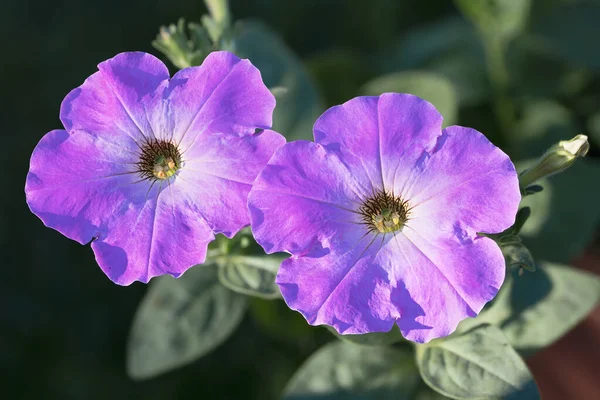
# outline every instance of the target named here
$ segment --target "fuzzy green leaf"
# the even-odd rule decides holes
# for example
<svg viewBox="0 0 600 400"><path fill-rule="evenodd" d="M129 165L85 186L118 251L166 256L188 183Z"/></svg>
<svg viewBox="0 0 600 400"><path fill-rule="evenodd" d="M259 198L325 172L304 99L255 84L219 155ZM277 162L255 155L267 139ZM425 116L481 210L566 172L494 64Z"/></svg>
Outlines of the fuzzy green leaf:
<svg viewBox="0 0 600 400"><path fill-rule="evenodd" d="M134 319L129 339L127 355L127 371L131 378L138 379L146 379L192 362L211 351L227 339L241 321L246 309L247 298L228 289L219 283L217 275L217 265L209 263L193 267L178 279L165 275L152 281Z"/></svg>
<svg viewBox="0 0 600 400"><path fill-rule="evenodd" d="M344 399L377 400L411 400L420 380L411 352L407 349L397 349L386 347L367 347L338 341L327 344L311 356L299 369L288 385L285 391L284 400L340 400Z"/></svg>
<svg viewBox="0 0 600 400"><path fill-rule="evenodd" d="M510 345L507 339L498 328L490 325L483 325L465 333L434 341L428 344L417 346L417 363L422 377L429 386L446 396L456 399L540 399L539 392L531 374L524 362Z"/></svg>
<svg viewBox="0 0 600 400"><path fill-rule="evenodd" d="M281 256L243 256L235 255L224 258L219 268L219 279L222 284L232 290L243 294L270 299L280 297L278 286L275 283L275 277L279 267L283 259Z"/></svg>

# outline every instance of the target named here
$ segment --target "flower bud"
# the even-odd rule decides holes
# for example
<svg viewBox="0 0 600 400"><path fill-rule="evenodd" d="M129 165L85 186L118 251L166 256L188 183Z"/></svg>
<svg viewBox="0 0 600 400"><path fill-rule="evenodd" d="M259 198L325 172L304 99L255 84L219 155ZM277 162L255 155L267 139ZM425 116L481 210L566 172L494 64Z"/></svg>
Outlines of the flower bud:
<svg viewBox="0 0 600 400"><path fill-rule="evenodd" d="M520 174L520 185L522 190L539 179L553 175L566 169L574 163L577 158L585 156L589 149L589 143L586 135L580 134L570 140L561 141L553 146L544 153L534 165Z"/></svg>

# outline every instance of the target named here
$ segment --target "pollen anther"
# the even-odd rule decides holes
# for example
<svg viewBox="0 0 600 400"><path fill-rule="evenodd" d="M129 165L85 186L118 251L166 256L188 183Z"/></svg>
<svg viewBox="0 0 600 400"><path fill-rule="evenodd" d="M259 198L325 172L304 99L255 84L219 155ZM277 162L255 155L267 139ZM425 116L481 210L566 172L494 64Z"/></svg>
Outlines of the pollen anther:
<svg viewBox="0 0 600 400"><path fill-rule="evenodd" d="M363 223L368 226L371 231L382 233L389 233L401 230L409 218L410 208L407 201L386 191L380 191L365 200L359 210L359 213L362 215Z"/></svg>
<svg viewBox="0 0 600 400"><path fill-rule="evenodd" d="M175 175L181 166L181 155L176 145L168 141L153 139L145 142L141 147L141 153L140 158L137 164L139 173L143 179L165 180Z"/></svg>

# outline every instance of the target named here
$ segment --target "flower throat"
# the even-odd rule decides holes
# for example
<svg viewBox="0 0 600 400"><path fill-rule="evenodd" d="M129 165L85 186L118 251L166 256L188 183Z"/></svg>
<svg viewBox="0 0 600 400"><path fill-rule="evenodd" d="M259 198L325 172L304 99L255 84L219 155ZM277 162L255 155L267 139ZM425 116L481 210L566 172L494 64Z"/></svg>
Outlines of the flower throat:
<svg viewBox="0 0 600 400"><path fill-rule="evenodd" d="M402 229L409 218L410 208L407 201L386 191L380 191L364 201L359 210L363 220L363 223L369 227L371 231L383 233L391 233Z"/></svg>
<svg viewBox="0 0 600 400"><path fill-rule="evenodd" d="M168 141L152 139L145 142L141 147L141 153L139 161L136 164L138 168L138 172L143 179L158 180L163 180L172 176L178 171L181 166L181 155L176 145Z"/></svg>

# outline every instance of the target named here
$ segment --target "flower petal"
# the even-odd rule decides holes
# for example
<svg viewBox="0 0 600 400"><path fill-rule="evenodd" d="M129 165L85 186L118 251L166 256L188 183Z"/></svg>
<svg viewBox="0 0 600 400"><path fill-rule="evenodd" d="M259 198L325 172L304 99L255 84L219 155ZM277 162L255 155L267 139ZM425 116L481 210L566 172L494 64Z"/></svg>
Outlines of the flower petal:
<svg viewBox="0 0 600 400"><path fill-rule="evenodd" d="M276 152L254 183L248 198L253 233L257 241L268 253L286 251L294 254L307 252L315 247L320 248L328 247L332 241L351 244L364 234L364 228L358 225L360 216L354 211L358 207L360 197L371 191L370 183L365 176L351 174L339 160L336 154L313 142L297 141L285 145Z"/></svg>
<svg viewBox="0 0 600 400"><path fill-rule="evenodd" d="M512 225L521 199L515 167L508 156L493 144L481 133L473 129L456 126L445 128L438 148L428 156L414 182L397 182L398 186L405 186L403 194L413 208L409 225L420 233L430 238L437 237L434 233L440 231L473 240L478 232L496 233L504 230Z"/></svg>
<svg viewBox="0 0 600 400"><path fill-rule="evenodd" d="M54 130L45 135L37 145L32 155L25 189L27 202L32 212L38 216L46 225L57 230L66 236L83 244L87 243L106 229L107 218L115 214L122 205L127 203L130 196L135 196L141 191L143 197L145 189L131 183L138 179L137 174L127 174L128 164L138 161L135 155L99 137L93 136L81 131L76 131L71 134L63 130Z"/></svg>
<svg viewBox="0 0 600 400"><path fill-rule="evenodd" d="M414 166L419 166L426 154L434 149L440 136L443 118L432 104L416 96L407 94L387 93L379 96L378 111L380 134L380 142L381 160L386 188L398 194L403 194L402 190L396 183L394 177L410 176L414 171Z"/></svg>
<svg viewBox="0 0 600 400"><path fill-rule="evenodd" d="M154 187L150 192L147 199L141 199L121 209L118 217L109 222L107 232L91 243L99 266L112 281L121 285L128 285L135 281L148 282L152 277L168 274L178 277L191 267L205 261L208 243L215 239L212 231L195 210L176 197L165 182L163 187Z"/></svg>
<svg viewBox="0 0 600 400"><path fill-rule="evenodd" d="M245 134L253 133L257 129L269 129L272 124L272 114L275 107L275 98L262 81L260 71L246 59L242 60L229 52L222 51L209 54L201 66L186 68L176 73L161 94L161 103L159 109L152 118L155 125L167 125L172 137L184 152L191 147L196 138L204 132L209 133L219 132ZM167 121L158 121L164 117L168 117Z"/></svg>
<svg viewBox="0 0 600 400"><path fill-rule="evenodd" d="M83 244L91 242L99 265L111 280L125 286L136 280L147 282L151 277L168 273L177 277L188 268L204 261L207 244L215 237L200 214L183 202L177 202L170 192L166 181L152 185L146 181L140 182L137 173L128 173L130 164L138 158L115 145L81 131L71 133L61 130L55 130L44 136L33 153L25 190L28 203L31 209L46 225Z"/></svg>
<svg viewBox="0 0 600 400"><path fill-rule="evenodd" d="M397 248L392 247L391 254L400 255L410 261L411 271L398 271L415 301L424 310L424 314L414 320L420 324L433 327L430 331L412 328L408 321L401 319L398 323L403 334L408 339L421 342L448 335L453 332L460 321L468 317L474 317L479 313L486 303L494 298L502 284L505 276L505 262L501 250L493 240L481 236L473 240L460 239L453 235L445 235L439 231L435 235L427 236L430 232L422 233L408 224L400 235L396 235Z"/></svg>
<svg viewBox="0 0 600 400"><path fill-rule="evenodd" d="M150 54L139 52L129 52L120 54L98 65L99 71L90 76L81 86L71 91L64 99L61 106L60 117L67 131L82 130L96 136L102 136L105 140L126 146L131 149L136 148L135 142L141 142L144 137L152 137L153 133L148 121L142 99L152 95L162 82L169 78L169 73L165 65L158 59Z"/></svg>
<svg viewBox="0 0 600 400"><path fill-rule="evenodd" d="M407 94L386 93L378 97L357 97L341 105L330 108L316 121L314 128L315 142L337 151L340 155L341 160L353 170L365 172L377 189L393 190L393 178L399 163L410 167L415 164L425 149L435 147L437 137L441 134L442 117L431 104L415 96Z"/></svg>
<svg viewBox="0 0 600 400"><path fill-rule="evenodd" d="M388 281L388 273L373 260L380 249L383 237L379 238L372 234L358 241L355 245L337 253L328 248L322 251L309 253L304 256L293 256L282 263L275 281L279 286L283 297L289 307L300 312L311 325L327 324L334 327L340 334L354 334L389 331L392 327L395 319L400 316L399 304L393 304L389 298L391 293L385 293L390 285Z"/></svg>
<svg viewBox="0 0 600 400"><path fill-rule="evenodd" d="M173 187L173 195L194 209L208 224L215 233L223 233L230 238L251 222L247 208L247 199L252 183L276 150L285 143L285 138L276 132L267 130L257 134L242 136L229 133L215 133L208 135L203 135L195 142L194 147L184 154L184 165L176 178L178 184Z"/></svg>
<svg viewBox="0 0 600 400"><path fill-rule="evenodd" d="M362 239L361 244L343 253L327 252L323 254L309 255L287 259L282 264L276 279L285 300L289 307L302 313L311 325L325 324L333 326L339 333L348 334L389 331L396 321L406 339L418 342L424 342L451 334L462 319L474 316L496 293L504 278L504 268L496 268L503 263L502 254L492 241L487 239L463 247L456 253L455 247L435 248L419 239L418 246L401 232ZM457 281L456 274L448 277L443 273L454 268L464 275ZM473 264L481 267L472 268Z"/></svg>

